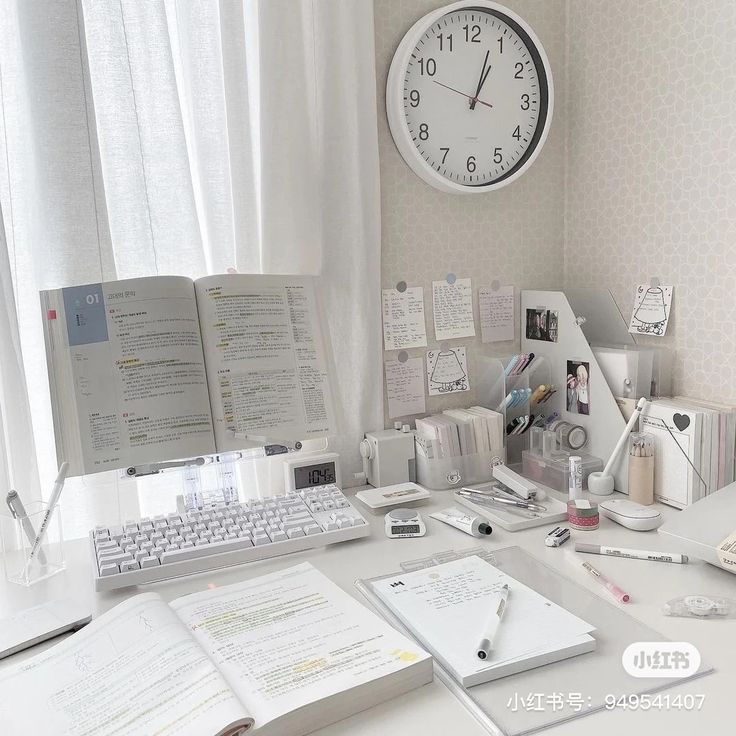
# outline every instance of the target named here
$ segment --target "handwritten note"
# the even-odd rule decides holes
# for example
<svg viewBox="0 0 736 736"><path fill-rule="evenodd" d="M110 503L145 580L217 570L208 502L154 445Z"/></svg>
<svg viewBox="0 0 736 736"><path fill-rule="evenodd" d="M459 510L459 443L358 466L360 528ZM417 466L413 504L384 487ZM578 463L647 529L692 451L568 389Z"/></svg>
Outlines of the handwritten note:
<svg viewBox="0 0 736 736"><path fill-rule="evenodd" d="M515 305L514 298L514 286L502 286L495 291L489 288L479 288L479 306L482 343L488 343L514 340L514 327L515 323L514 310Z"/></svg>
<svg viewBox="0 0 736 736"><path fill-rule="evenodd" d="M388 400L389 418L395 418L424 413L426 409L424 382L422 373L423 361L421 357L415 357L402 363L397 360L387 360L385 364L386 388Z"/></svg>
<svg viewBox="0 0 736 736"><path fill-rule="evenodd" d="M446 350L434 349L427 352L427 379L429 396L442 395L455 392L468 391L470 387L467 364L466 347L454 347Z"/></svg>
<svg viewBox="0 0 736 736"><path fill-rule="evenodd" d="M670 315L673 290L673 286L653 286L644 284L637 287L634 306L629 328L629 333L657 336L663 336L666 332Z"/></svg>
<svg viewBox="0 0 736 736"><path fill-rule="evenodd" d="M385 350L396 350L417 347L423 347L427 345L423 292L423 287L412 287L401 293L395 289L383 289L382 294L382 304L384 339Z"/></svg>
<svg viewBox="0 0 736 736"><path fill-rule="evenodd" d="M435 328L435 336L438 341L456 338L475 336L475 326L473 314L472 291L471 278L458 279L452 284L442 281L433 281L433 308Z"/></svg>

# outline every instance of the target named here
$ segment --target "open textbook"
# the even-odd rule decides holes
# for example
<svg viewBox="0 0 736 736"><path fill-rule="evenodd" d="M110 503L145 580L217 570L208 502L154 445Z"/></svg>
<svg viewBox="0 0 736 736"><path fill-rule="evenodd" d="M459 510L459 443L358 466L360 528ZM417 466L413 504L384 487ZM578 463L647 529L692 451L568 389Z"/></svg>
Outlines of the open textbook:
<svg viewBox="0 0 736 736"><path fill-rule="evenodd" d="M184 277L160 276L85 285L40 292L58 459L70 462L70 476L244 448L242 435L265 441L306 440L334 432L326 348L319 316L315 277L224 274L193 280Z"/></svg>
<svg viewBox="0 0 736 736"><path fill-rule="evenodd" d="M433 680L431 657L347 594L307 562L253 580L182 597L167 604L154 592L133 597L93 621L89 626L42 654L0 670L0 723L3 736L49 733L59 736L232 736L254 729L269 736L300 736Z"/></svg>

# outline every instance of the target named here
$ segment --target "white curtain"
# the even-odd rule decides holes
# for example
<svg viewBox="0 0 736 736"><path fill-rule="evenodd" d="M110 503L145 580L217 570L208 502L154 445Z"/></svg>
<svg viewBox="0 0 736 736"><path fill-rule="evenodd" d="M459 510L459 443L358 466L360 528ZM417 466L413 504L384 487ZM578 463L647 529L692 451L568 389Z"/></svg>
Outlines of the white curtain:
<svg viewBox="0 0 736 736"><path fill-rule="evenodd" d="M224 271L323 274L326 312L338 372L336 390L341 418L339 437L330 442L342 454L345 477L360 469L356 446L365 429L383 426L379 293L380 234L372 2L361 0L0 0L0 203L5 239L0 228L0 418L0 480L33 497L49 487L56 466L38 291L78 283L155 274L201 275ZM118 499L112 478L89 476L69 484L64 496L66 534L80 535L97 522L138 513L136 498Z"/></svg>

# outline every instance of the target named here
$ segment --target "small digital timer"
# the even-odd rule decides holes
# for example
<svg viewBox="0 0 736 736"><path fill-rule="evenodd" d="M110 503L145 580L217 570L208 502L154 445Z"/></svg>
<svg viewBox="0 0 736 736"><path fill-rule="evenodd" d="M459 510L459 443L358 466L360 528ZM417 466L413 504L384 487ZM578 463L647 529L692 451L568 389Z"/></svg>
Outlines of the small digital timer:
<svg viewBox="0 0 736 736"><path fill-rule="evenodd" d="M426 527L418 512L414 509L400 508L393 510L386 514L385 519L385 530L386 536L392 539L398 538L415 537L422 537L426 532Z"/></svg>
<svg viewBox="0 0 736 736"><path fill-rule="evenodd" d="M284 458L285 488L286 493L325 485L334 484L342 489L339 467L339 455L335 453L318 453L301 455L301 453L291 457Z"/></svg>

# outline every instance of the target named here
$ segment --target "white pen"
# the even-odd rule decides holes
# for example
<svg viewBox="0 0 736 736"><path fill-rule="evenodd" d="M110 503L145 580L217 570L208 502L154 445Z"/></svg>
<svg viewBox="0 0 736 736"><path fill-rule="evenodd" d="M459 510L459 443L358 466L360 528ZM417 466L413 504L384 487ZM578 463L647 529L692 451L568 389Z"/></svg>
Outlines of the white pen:
<svg viewBox="0 0 736 736"><path fill-rule="evenodd" d="M510 590L508 585L504 585L499 593L497 602L494 603L494 607L488 620L485 626L484 633L476 652L478 658L485 661L490 655L494 640L506 607Z"/></svg>
<svg viewBox="0 0 736 736"><path fill-rule="evenodd" d="M13 517L21 523L29 543L33 545L36 535L36 533L32 523L28 516L19 494L14 489L7 493L6 502ZM40 550L39 557L39 561L42 565L46 564L45 554Z"/></svg>
<svg viewBox="0 0 736 736"><path fill-rule="evenodd" d="M27 571L41 547L52 515L58 502L65 480L68 469L68 462L64 461L61 465L57 476L53 486L52 493L47 506L47 509L44 515L27 561L24 569Z"/></svg>
<svg viewBox="0 0 736 736"><path fill-rule="evenodd" d="M575 543L575 551L580 552L633 559L642 560L666 562L680 564L687 564L689 559L687 555L676 553L670 553L603 546L583 543Z"/></svg>

